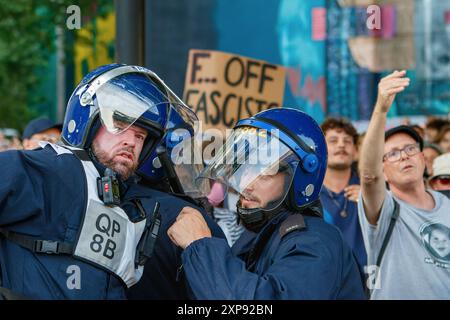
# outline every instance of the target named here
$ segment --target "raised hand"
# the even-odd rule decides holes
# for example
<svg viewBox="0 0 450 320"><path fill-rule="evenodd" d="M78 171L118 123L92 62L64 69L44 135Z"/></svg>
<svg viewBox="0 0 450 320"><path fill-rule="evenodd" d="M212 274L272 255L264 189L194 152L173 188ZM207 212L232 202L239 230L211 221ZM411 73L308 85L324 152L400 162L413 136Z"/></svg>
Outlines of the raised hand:
<svg viewBox="0 0 450 320"><path fill-rule="evenodd" d="M376 111L387 113L389 109L392 105L395 98L398 93L403 91L410 83L410 79L405 77L407 71L403 70L404 71L395 71L389 75L381 79L378 85L378 94L376 106Z"/></svg>

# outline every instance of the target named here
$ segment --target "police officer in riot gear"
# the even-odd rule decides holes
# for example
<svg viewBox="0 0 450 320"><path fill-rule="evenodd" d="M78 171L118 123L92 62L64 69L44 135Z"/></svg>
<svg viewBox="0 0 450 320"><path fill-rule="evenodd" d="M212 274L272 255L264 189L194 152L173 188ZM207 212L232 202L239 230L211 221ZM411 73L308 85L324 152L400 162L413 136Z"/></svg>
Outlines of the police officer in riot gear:
<svg viewBox="0 0 450 320"><path fill-rule="evenodd" d="M171 116L186 108L156 74L142 67L113 64L100 67L87 75L76 88L68 102L61 140L59 144L41 143L41 148L33 151L9 151L0 154L0 164L3 173L0 188L0 295L9 298L24 297L34 299L120 299L125 298L126 289L136 284L142 276L145 264L149 261L157 242L157 236L164 227L163 218L165 203L156 201L152 190L137 184L138 178L135 173L144 162L153 160L155 148L164 137ZM167 267L176 271L178 266L169 259L173 266Z"/></svg>
<svg viewBox="0 0 450 320"><path fill-rule="evenodd" d="M203 168L203 162L196 163L193 158L196 152L201 152L201 144L196 143L198 119L191 109L182 104L177 104L170 114L165 134L154 151L138 170L139 174L143 177L139 184L152 189L147 189L145 198L141 199L143 206L153 208L156 203L160 203L161 221L161 230L156 241L151 259L147 260L141 280L127 291L127 298L135 300L151 299L164 300L183 300L193 298L186 284L181 259L182 249L172 243L167 234L167 230L176 220L179 212L186 206L193 207L201 211L212 232L216 237L225 238L222 231L203 210L202 204L197 201L209 192L209 184L206 180L198 184L192 183ZM183 155L189 155L184 160ZM161 150L165 153L161 157Z"/></svg>
<svg viewBox="0 0 450 320"><path fill-rule="evenodd" d="M361 299L365 297L358 268L351 251L336 228L323 222L319 196L326 168L327 154L324 136L316 122L303 112L294 109L276 108L261 112L251 118L239 121L219 154L212 161L200 176L222 183L226 187L234 189L240 196L237 206L238 215L247 230L230 250L225 240L214 237L198 211L190 207L183 208L177 220L167 232L173 242L183 249L182 260L185 275L190 288L197 299Z"/></svg>

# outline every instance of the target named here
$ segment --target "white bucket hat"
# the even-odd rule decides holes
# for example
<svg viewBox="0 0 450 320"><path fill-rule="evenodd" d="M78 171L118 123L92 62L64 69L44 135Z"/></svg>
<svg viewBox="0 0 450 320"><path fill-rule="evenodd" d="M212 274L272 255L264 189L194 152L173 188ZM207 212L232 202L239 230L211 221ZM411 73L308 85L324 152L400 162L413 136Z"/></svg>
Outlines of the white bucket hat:
<svg viewBox="0 0 450 320"><path fill-rule="evenodd" d="M431 180L439 176L450 176L450 152L439 156L434 159L433 164L433 176L429 179Z"/></svg>

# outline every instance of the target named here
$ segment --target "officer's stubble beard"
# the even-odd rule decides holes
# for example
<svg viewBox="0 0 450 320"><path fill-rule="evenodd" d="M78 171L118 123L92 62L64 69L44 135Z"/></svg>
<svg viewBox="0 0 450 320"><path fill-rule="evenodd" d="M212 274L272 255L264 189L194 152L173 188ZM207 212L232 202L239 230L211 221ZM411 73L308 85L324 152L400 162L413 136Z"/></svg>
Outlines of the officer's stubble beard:
<svg viewBox="0 0 450 320"><path fill-rule="evenodd" d="M138 162L134 158L132 165L130 162L119 160L113 160L121 151L127 151L134 154L133 149L129 147L125 147L117 151L112 157L105 151L101 149L95 139L92 143L92 151L97 158L99 162L118 173L123 180L127 180L136 171L138 166Z"/></svg>

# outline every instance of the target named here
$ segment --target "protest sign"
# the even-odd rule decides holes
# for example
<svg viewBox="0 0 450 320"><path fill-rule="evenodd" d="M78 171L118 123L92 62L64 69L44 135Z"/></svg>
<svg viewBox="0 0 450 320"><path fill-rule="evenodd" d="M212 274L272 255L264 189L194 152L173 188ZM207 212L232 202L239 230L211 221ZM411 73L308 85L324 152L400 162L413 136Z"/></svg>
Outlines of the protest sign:
<svg viewBox="0 0 450 320"><path fill-rule="evenodd" d="M184 102L192 108L202 122L203 130L210 128L224 129L231 128L241 119L247 118L261 111L282 105L285 85L285 71L283 67L271 64L264 61L218 51L200 50L190 50L183 98Z"/></svg>

